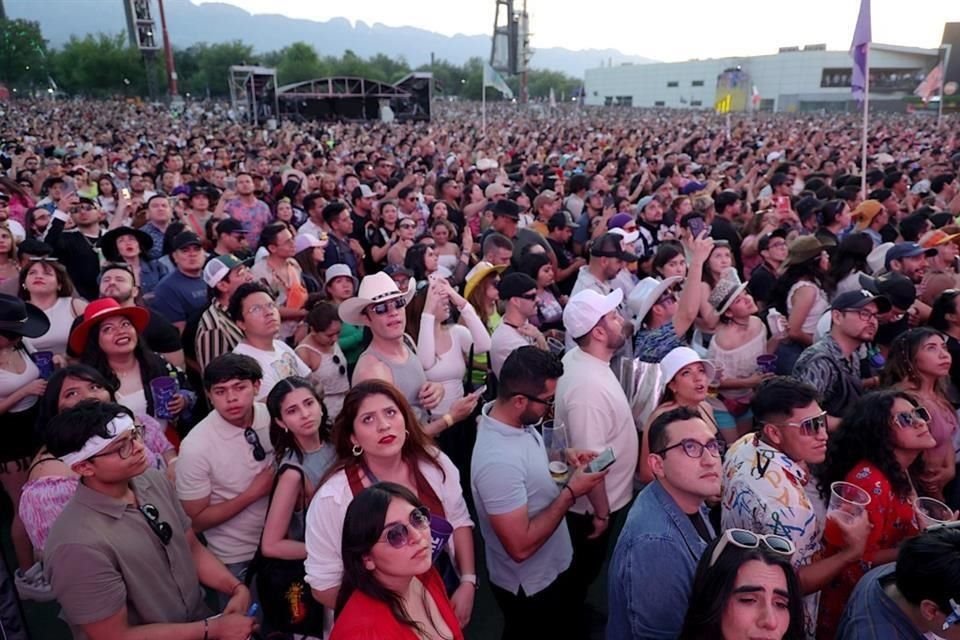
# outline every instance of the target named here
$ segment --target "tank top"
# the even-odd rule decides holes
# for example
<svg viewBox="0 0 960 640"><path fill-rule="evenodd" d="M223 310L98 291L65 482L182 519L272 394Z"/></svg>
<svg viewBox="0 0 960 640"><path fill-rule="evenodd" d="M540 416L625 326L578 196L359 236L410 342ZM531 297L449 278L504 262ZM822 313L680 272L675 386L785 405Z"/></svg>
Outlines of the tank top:
<svg viewBox="0 0 960 640"><path fill-rule="evenodd" d="M371 344L364 353L369 355L385 365L391 372L394 386L400 391L411 405L418 418L421 422L427 422L430 414L420 405L419 392L427 380L422 366L416 355L404 340L404 347L407 354L406 360L401 363L396 363L379 351Z"/></svg>
<svg viewBox="0 0 960 640"><path fill-rule="evenodd" d="M802 325L802 331L807 334L814 335L817 323L820 318L829 306L826 294L816 283L806 280L800 280L793 285L788 292L787 297L787 303L788 315L792 312L793 306L793 298L796 291L803 287L813 287L816 291L815 300L807 315Z"/></svg>
<svg viewBox="0 0 960 640"><path fill-rule="evenodd" d="M50 328L46 333L36 339L24 338L24 342L32 352L41 351L49 351L61 355L66 354L67 344L72 324L76 316L73 309L73 297L60 297L51 308L42 310L50 322Z"/></svg>
<svg viewBox="0 0 960 640"><path fill-rule="evenodd" d="M347 363L345 356L339 345L335 343L333 353L325 353L305 343L301 343L296 349L305 349L318 355L321 359L320 364L309 376L309 381L323 392L323 402L331 422L338 416L342 408L345 396L349 390L350 384L346 369Z"/></svg>
<svg viewBox="0 0 960 640"><path fill-rule="evenodd" d="M17 351L25 362L25 370L21 373L14 373L4 369L0 369L0 397L8 397L22 387L39 378L40 374L39 369L27 353L21 349ZM27 395L12 407L8 409L8 413L19 413L31 408L38 402L38 395Z"/></svg>
<svg viewBox="0 0 960 640"><path fill-rule="evenodd" d="M718 345L716 339L712 340L707 355L716 363L722 365L724 377L733 379L746 378L754 374L757 370L757 356L765 354L767 338L765 329L761 325L756 334L741 345L733 349L725 350ZM724 397L747 400L753 395L754 389L724 389L722 394Z"/></svg>

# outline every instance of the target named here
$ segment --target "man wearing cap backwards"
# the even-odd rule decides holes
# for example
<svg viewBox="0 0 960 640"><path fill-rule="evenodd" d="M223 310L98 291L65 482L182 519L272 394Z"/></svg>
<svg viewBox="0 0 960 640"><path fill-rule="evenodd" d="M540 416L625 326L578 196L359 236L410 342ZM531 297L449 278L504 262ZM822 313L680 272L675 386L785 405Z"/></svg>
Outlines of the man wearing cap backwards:
<svg viewBox="0 0 960 640"><path fill-rule="evenodd" d="M566 517L574 548L574 558L571 570L579 592L575 602L584 602L588 588L598 576L606 554L609 541L611 520L619 517L631 500L639 450L639 438L630 406L620 383L610 366L610 360L626 343L625 320L617 310L624 296L619 288L604 296L588 288L572 296L563 311L564 329L577 345L562 358L564 374L558 380L556 392L556 420L566 425L571 447L599 453L611 447L616 457L604 482L576 502Z"/></svg>
<svg viewBox="0 0 960 640"><path fill-rule="evenodd" d="M255 630L255 619L245 616L252 597L243 582L232 575L218 558L199 541L171 486L161 472L149 469L142 439L142 427L136 426L129 410L113 403L85 402L54 417L47 445L51 454L60 457L81 479L75 493L54 523L44 548L43 568L75 637L94 640L145 637L238 640L248 637ZM229 597L223 615L213 617L205 602L201 584Z"/></svg>
<svg viewBox="0 0 960 640"><path fill-rule="evenodd" d="M523 346L534 345L546 351L547 347L545 338L539 330L528 321L537 314L536 301L536 281L525 273L513 272L503 277L498 286L499 298L506 307L500 324L491 335L491 348L489 354L491 369L495 376L499 377L502 366L512 351Z"/></svg>
<svg viewBox="0 0 960 640"><path fill-rule="evenodd" d="M590 259L588 264L579 269L577 279L573 287L571 295L575 295L579 292L585 290L593 290L602 295L610 293L615 287L613 280L624 266L626 262L635 261L637 257L623 249L623 236L613 232L604 234L593 240L590 246Z"/></svg>
<svg viewBox="0 0 960 640"><path fill-rule="evenodd" d="M536 196L532 203L533 213L535 220L528 228L545 237L548 235L548 228L547 223L554 214L560 211L561 203L560 199L554 191L547 189Z"/></svg>
<svg viewBox="0 0 960 640"><path fill-rule="evenodd" d="M207 288L201 276L206 256L200 238L191 231L184 231L176 235L172 243L172 258L176 269L161 280L154 291L154 297L150 304L151 311L159 313L176 326L182 334L187 321L193 314L198 313L207 305Z"/></svg>
<svg viewBox="0 0 960 640"><path fill-rule="evenodd" d="M805 349L795 363L792 375L799 380L809 383L820 392L822 406L827 413L828 426L831 431L835 429L846 411L864 392L864 386L860 376L860 360L858 354L860 347L874 339L879 325L878 315L889 312L892 306L886 297L876 296L865 290L856 290L843 293L837 296L830 307L832 326L829 334Z"/></svg>
<svg viewBox="0 0 960 640"><path fill-rule="evenodd" d="M219 256L208 262L203 271L203 279L210 292L210 302L200 317L194 341L196 359L201 372L216 357L231 352L243 338L243 332L228 315L229 299L240 285L252 281L253 277L246 264L232 255Z"/></svg>
<svg viewBox="0 0 960 640"><path fill-rule="evenodd" d="M45 242L53 248L54 254L64 266L81 296L91 301L97 297L97 277L100 265L99 242L103 233L100 224L101 213L92 200L82 199L69 206L69 212L77 226L74 230L64 231L67 214L57 208L47 229ZM67 195L60 201L63 206Z"/></svg>
<svg viewBox="0 0 960 640"><path fill-rule="evenodd" d="M526 168L524 178L521 189L532 203L542 190L544 180L543 170L540 164L532 163Z"/></svg>
<svg viewBox="0 0 960 640"><path fill-rule="evenodd" d="M749 278L748 290L760 307L764 309L770 307L773 293L777 280L780 267L787 257L788 250L787 239L787 231L781 227L760 237L757 244L759 254L764 261L754 269Z"/></svg>
<svg viewBox="0 0 960 640"><path fill-rule="evenodd" d="M628 297L627 308L633 316L636 330L634 341L634 355L644 362L657 363L676 347L686 346L686 333L692 326L699 312L702 271L715 243L704 231L697 239L684 241L688 253L691 257L688 272L679 297L670 289L680 282L680 278L669 278L663 282L652 278L646 278L638 283Z"/></svg>
<svg viewBox="0 0 960 640"><path fill-rule="evenodd" d="M406 315L404 308L416 292L416 281L411 279L406 290L402 292L387 273L379 272L365 277L361 282L356 296L341 303L337 309L344 324L370 327L373 339L360 356L352 377L353 384L369 379L383 380L395 386L407 399L427 433L434 435L469 416L476 404L478 397L471 394L453 403L449 412L438 417L430 413L443 399L444 390L442 384L428 381L414 347L405 333Z"/></svg>
<svg viewBox="0 0 960 640"><path fill-rule="evenodd" d="M874 243L874 247L879 246L883 241L880 231L888 222L889 216L881 203L875 200L865 200L858 205L852 213L852 218L855 223L855 231L863 232L870 236Z"/></svg>
<svg viewBox="0 0 960 640"><path fill-rule="evenodd" d="M518 228L520 213L519 206L511 200L501 200L494 203L493 208L493 221L491 226L482 236L481 245L492 232L501 233L513 242L513 259L517 260L522 254L524 248L532 244L538 244L543 247L548 256L552 254L552 250L544 238L539 234L529 229Z"/></svg>

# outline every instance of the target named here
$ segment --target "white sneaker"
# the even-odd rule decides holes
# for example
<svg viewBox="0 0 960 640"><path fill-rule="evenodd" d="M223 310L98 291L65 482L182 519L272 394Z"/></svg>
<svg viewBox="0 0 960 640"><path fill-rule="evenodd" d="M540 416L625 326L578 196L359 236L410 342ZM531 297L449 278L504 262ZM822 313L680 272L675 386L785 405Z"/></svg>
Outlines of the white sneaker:
<svg viewBox="0 0 960 640"><path fill-rule="evenodd" d="M15 572L15 586L21 598L25 600L31 600L41 602L51 601L55 599L51 586L46 580L40 562L37 562L25 572L21 572L18 568Z"/></svg>

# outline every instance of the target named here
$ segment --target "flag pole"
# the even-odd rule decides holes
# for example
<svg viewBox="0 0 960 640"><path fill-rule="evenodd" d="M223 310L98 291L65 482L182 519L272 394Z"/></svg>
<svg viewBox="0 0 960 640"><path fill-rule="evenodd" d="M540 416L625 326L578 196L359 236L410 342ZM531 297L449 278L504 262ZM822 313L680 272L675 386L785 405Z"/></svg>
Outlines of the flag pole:
<svg viewBox="0 0 960 640"><path fill-rule="evenodd" d="M486 138L486 82L484 81L482 89L482 138Z"/></svg>
<svg viewBox="0 0 960 640"><path fill-rule="evenodd" d="M864 89L863 112L862 137L861 179L861 189L862 199L866 200L867 194L866 169L867 165L867 149L869 102L870 80L870 43L867 42L865 52L865 68Z"/></svg>

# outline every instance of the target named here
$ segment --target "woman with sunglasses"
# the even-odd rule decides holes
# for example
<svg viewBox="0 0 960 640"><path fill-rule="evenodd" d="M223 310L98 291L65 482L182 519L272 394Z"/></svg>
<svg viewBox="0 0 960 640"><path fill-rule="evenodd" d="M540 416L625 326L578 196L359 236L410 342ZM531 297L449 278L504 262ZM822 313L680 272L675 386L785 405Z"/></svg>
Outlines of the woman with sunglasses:
<svg viewBox="0 0 960 640"><path fill-rule="evenodd" d="M899 544L917 533L913 503L918 496L916 480L922 476L924 467L922 454L937 445L929 427L929 414L914 395L898 389L888 389L865 394L853 405L828 442L826 459L819 473L819 491L825 501L829 501L832 483L839 481L854 484L868 493L871 499L866 509L871 528L863 555L859 562L850 564L822 590L818 620L818 637L833 637L844 606L857 581L874 566L895 561ZM827 555L832 555L838 551L825 537L824 548Z"/></svg>
<svg viewBox="0 0 960 640"><path fill-rule="evenodd" d="M42 551L51 526L75 492L79 477L59 459L51 455L44 446L34 458L29 469L29 478L23 489L19 512L36 553ZM37 423L46 440L46 427L52 418L84 401L116 402L114 387L101 373L86 365L71 365L54 372L40 401ZM164 470L173 483L176 452L164 434L162 425L149 415L134 415L134 420L143 428L142 437L150 468Z"/></svg>
<svg viewBox="0 0 960 640"><path fill-rule="evenodd" d="M667 354L660 363L664 384L663 391L656 408L650 416L644 430L646 434L655 419L663 413L681 407L685 407L696 411L706 423L716 429L721 446L725 449L726 441L719 429L713 409L707 400L709 384L715 373L712 363L700 358L694 350L688 347L678 347ZM649 439L644 435L641 439L641 453L639 463L639 476L646 484L654 479L648 463L649 451Z"/></svg>
<svg viewBox="0 0 960 640"><path fill-rule="evenodd" d="M930 433L936 441L937 446L923 453L924 473L917 478L922 492L943 502L945 489L953 482L956 474L957 459L954 442L960 428L956 412L948 397L948 381L953 359L946 344L946 337L938 331L925 327L918 327L898 336L892 343L885 366L881 373L881 386L897 388L912 393L925 408L929 416L928 426Z"/></svg>
<svg viewBox="0 0 960 640"><path fill-rule="evenodd" d="M64 268L56 259L50 258L31 260L20 275L20 297L43 311L50 322L50 329L43 335L35 339L26 339L25 343L32 352L50 351L56 356L64 357L67 352L67 344L72 325L75 319L83 314L87 302L75 296L72 281Z"/></svg>
<svg viewBox="0 0 960 640"><path fill-rule="evenodd" d="M347 509L344 520L342 540L344 575L336 606L337 617L329 640L424 638L443 640L463 640L462 627L444 590L443 580L432 566L430 519L429 511L417 497L405 487L395 483L381 482L361 491Z"/></svg>
<svg viewBox="0 0 960 640"><path fill-rule="evenodd" d="M311 371L308 379L322 392L324 406L332 422L339 414L343 405L344 398L350 387L346 358L338 342L343 324L334 305L327 302L320 302L309 311L306 320L309 331L295 350Z"/></svg>
<svg viewBox="0 0 960 640"><path fill-rule="evenodd" d="M790 560L795 550L790 538L774 535L761 535L742 529L728 529L706 548L697 567L685 622L679 640L744 640L758 638L769 640L805 640L802 592Z"/></svg>
<svg viewBox="0 0 960 640"><path fill-rule="evenodd" d="M316 493L308 511L306 523L306 578L316 599L329 608L342 601L338 599L348 550L342 546L345 513L352 500L365 488L382 481L397 483L413 493L429 508L431 514L446 519L453 528L448 551L437 557L437 565L445 579L458 620L462 626L469 622L475 596L476 580L474 559L473 528L460 485L459 473L448 457L431 444L416 419L409 403L394 386L379 380L368 380L355 385L347 395L343 409L334 426L333 441L338 460Z"/></svg>
<svg viewBox="0 0 960 640"><path fill-rule="evenodd" d="M403 265L407 251L414 245L417 232L417 221L411 217L400 219L397 224L395 237L391 242L387 254L387 263L391 265Z"/></svg>

